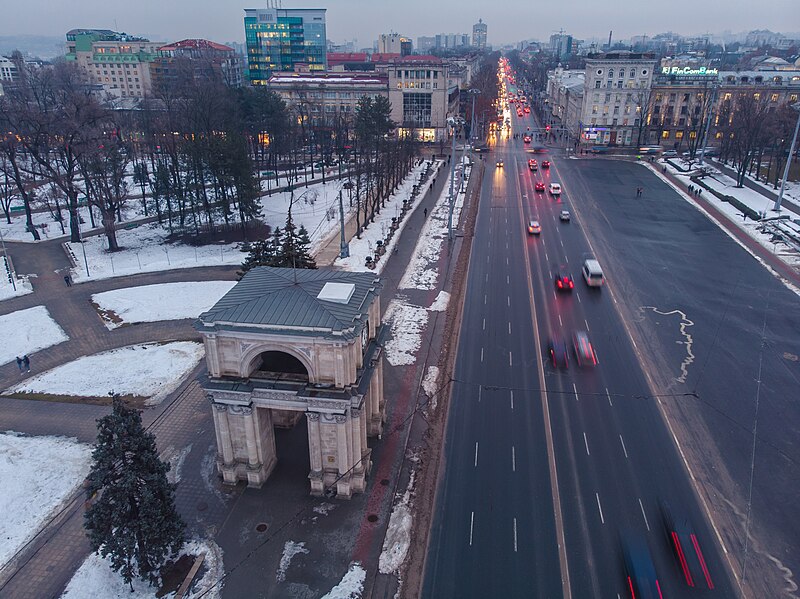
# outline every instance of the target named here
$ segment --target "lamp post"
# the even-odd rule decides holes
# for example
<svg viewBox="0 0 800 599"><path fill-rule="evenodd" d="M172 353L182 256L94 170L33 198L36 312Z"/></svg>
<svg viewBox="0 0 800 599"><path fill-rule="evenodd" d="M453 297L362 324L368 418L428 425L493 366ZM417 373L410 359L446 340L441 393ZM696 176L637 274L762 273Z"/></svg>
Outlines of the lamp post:
<svg viewBox="0 0 800 599"><path fill-rule="evenodd" d="M454 190L455 166L455 143L457 132L457 127L463 124L463 119L460 117L448 117L448 124L451 129L452 140L451 155L451 168L449 192L448 227L448 240L452 241L454 237L452 222L455 201Z"/></svg>
<svg viewBox="0 0 800 599"><path fill-rule="evenodd" d="M471 124L470 133L470 139L471 141L475 139L474 131L475 127L475 100L477 95L482 92L478 89L473 88L468 90L468 91L472 96Z"/></svg>
<svg viewBox="0 0 800 599"><path fill-rule="evenodd" d="M795 128L792 141L786 163L778 197L772 210L779 213L781 209L781 205L788 177L791 162L795 151L798 134L800 127L800 102L793 104L790 106L798 111L798 119Z"/></svg>

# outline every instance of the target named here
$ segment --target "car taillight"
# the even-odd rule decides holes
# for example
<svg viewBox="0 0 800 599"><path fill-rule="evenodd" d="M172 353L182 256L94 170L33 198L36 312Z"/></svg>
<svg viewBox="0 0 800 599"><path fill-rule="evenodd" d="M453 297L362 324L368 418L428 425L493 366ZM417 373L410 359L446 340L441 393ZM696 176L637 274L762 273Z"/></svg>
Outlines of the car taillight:
<svg viewBox="0 0 800 599"><path fill-rule="evenodd" d="M560 279L557 284L559 288L562 288L563 286L562 282Z"/></svg>
<svg viewBox="0 0 800 599"><path fill-rule="evenodd" d="M636 597L631 577L629 575L627 579L628 581L628 585L631 595L632 599L635 599Z"/></svg>
<svg viewBox="0 0 800 599"><path fill-rule="evenodd" d="M673 542L687 585L693 587L694 583L685 556L683 549L678 536L676 532L672 530L671 534Z"/></svg>
<svg viewBox="0 0 800 599"><path fill-rule="evenodd" d="M658 582L657 578L655 582L658 593L659 599L663 599L662 591L661 590L659 580Z"/></svg>
<svg viewBox="0 0 800 599"><path fill-rule="evenodd" d="M698 542L695 535L691 533L690 537L692 541L694 548L699 560L709 589L713 589L714 587L701 550Z"/></svg>

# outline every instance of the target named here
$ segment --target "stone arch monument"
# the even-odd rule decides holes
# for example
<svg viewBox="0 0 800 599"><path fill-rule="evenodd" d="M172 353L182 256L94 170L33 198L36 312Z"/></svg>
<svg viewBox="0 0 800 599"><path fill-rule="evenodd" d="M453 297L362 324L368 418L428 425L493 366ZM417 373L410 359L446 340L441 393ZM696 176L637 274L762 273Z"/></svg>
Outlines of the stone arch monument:
<svg viewBox="0 0 800 599"><path fill-rule="evenodd" d="M376 340L381 330L380 281L371 273L260 267L253 269L194 324L204 341L208 374L202 384L212 405L218 452L216 465L226 483L234 484L241 480L257 488L266 481L277 461L273 426L293 427L304 414L308 421L311 494L318 495L333 487L339 497L349 498L354 492L363 492L371 463L367 437L381 435L385 414L383 390L382 350Z"/></svg>

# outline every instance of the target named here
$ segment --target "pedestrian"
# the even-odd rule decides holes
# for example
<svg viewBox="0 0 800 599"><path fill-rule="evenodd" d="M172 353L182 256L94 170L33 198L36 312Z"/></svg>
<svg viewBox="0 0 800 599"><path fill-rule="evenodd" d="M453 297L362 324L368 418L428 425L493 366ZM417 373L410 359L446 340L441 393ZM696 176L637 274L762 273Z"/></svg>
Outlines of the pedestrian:
<svg viewBox="0 0 800 599"><path fill-rule="evenodd" d="M68 274L63 277L64 279L65 284L67 287L71 287L72 285L71 276Z"/></svg>
<svg viewBox="0 0 800 599"><path fill-rule="evenodd" d="M662 173L666 174L667 170L667 168L665 164L662 168Z"/></svg>
<svg viewBox="0 0 800 599"><path fill-rule="evenodd" d="M27 354L23 356L22 360L25 368L27 372L30 372L30 360Z"/></svg>
<svg viewBox="0 0 800 599"><path fill-rule="evenodd" d="M700 196L702 192L702 188L698 188L697 193L698 197Z"/></svg>
<svg viewBox="0 0 800 599"><path fill-rule="evenodd" d="M689 185L688 188L689 192L692 193L694 192L693 186L691 185Z"/></svg>
<svg viewBox="0 0 800 599"><path fill-rule="evenodd" d="M16 362L21 373L23 370L23 360L18 355L16 358Z"/></svg>
<svg viewBox="0 0 800 599"><path fill-rule="evenodd" d="M424 208L424 209L423 213L425 218L427 217L427 208Z"/></svg>

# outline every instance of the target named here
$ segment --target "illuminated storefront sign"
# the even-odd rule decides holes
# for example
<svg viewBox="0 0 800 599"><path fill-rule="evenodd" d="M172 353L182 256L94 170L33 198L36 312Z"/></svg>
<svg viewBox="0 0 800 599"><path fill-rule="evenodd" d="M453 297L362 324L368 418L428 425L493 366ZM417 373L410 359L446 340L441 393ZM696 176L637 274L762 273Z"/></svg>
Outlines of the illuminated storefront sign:
<svg viewBox="0 0 800 599"><path fill-rule="evenodd" d="M685 67L662 67L662 74L665 75L690 76L718 76L718 69L714 68L702 67L695 68L687 66Z"/></svg>

